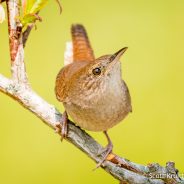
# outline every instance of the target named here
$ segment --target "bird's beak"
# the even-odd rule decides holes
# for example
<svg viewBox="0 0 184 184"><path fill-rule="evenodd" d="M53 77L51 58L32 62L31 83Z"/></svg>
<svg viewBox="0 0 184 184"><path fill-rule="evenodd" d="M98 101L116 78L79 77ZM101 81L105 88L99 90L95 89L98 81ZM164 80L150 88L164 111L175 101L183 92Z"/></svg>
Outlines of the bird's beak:
<svg viewBox="0 0 184 184"><path fill-rule="evenodd" d="M109 72L116 63L119 62L120 58L128 48L129 47L125 47L121 49L112 55L110 57L108 60L107 64L107 68L105 73L109 73Z"/></svg>
<svg viewBox="0 0 184 184"><path fill-rule="evenodd" d="M109 63L114 63L115 61L119 61L120 58L128 48L129 47L125 47L121 49L112 55L109 59Z"/></svg>

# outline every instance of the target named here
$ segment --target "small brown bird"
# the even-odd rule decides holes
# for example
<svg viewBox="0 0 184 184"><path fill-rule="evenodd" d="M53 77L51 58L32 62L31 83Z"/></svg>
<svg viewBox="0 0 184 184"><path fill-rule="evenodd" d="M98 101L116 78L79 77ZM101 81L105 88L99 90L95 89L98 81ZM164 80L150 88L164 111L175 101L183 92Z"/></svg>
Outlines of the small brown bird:
<svg viewBox="0 0 184 184"><path fill-rule="evenodd" d="M61 132L63 137L67 137L67 114L70 115L74 122L79 126L84 129L92 131L103 131L107 137L108 143L105 150L105 154L101 162L96 166L99 167L107 157L110 152L112 151L113 145L106 131L111 128L125 118L128 113L132 111L130 94L126 84L121 77L121 64L119 60L120 58L127 49L127 47L122 48L117 52L111 55L105 55L95 59L85 28L81 24L72 25L71 29L73 48L73 62L67 65L61 69L57 76L56 81L55 91L57 99L62 102L66 111L64 113Z"/></svg>

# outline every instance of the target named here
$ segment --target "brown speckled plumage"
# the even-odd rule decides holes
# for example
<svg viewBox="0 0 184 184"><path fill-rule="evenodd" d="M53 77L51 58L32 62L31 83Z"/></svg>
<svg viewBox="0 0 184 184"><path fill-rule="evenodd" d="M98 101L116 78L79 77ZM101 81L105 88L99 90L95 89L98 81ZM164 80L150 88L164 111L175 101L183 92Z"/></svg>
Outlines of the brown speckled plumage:
<svg viewBox="0 0 184 184"><path fill-rule="evenodd" d="M132 111L131 105L131 101L128 89L125 83L121 78L121 64L118 60L127 48L122 49L113 55L106 55L101 57L97 59L94 59L93 53L85 31L84 27L80 25L73 25L72 28L73 46L74 58L74 62L62 68L57 77L56 82L56 86L55 90L56 94L58 100L62 102L67 112L72 118L76 124L83 128L87 130L96 131L105 131L112 127L118 123L125 118L128 113ZM97 76L93 74L93 68L100 68L101 72L100 75ZM81 45L80 48L78 40L85 43L83 48Z"/></svg>

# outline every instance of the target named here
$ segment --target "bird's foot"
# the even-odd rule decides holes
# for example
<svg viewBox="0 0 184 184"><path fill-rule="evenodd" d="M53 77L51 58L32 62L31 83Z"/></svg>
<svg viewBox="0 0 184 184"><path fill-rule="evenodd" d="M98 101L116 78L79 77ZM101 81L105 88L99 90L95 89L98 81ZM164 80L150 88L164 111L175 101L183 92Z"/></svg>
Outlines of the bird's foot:
<svg viewBox="0 0 184 184"><path fill-rule="evenodd" d="M107 158L108 156L112 151L113 147L112 143L110 143L105 147L106 148L102 150L101 153L98 153L99 157L101 155L102 156L102 160L97 164L96 169L100 167Z"/></svg>
<svg viewBox="0 0 184 184"><path fill-rule="evenodd" d="M97 164L95 169L99 168L107 158L110 153L112 152L113 146L112 142L109 142L107 146L102 150L101 149L100 153L97 153L99 154L97 155L102 157L102 160Z"/></svg>
<svg viewBox="0 0 184 184"><path fill-rule="evenodd" d="M61 141L65 138L67 137L68 129L67 123L68 125L67 121L68 123L68 116L66 110L63 114L61 122L58 122L60 123L56 125L56 127L55 132L60 134L61 136Z"/></svg>

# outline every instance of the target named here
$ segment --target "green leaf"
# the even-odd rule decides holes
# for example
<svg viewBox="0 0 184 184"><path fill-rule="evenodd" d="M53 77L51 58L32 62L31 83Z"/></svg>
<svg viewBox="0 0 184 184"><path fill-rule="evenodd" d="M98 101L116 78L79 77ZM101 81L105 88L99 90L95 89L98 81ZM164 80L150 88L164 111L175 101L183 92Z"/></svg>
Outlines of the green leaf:
<svg viewBox="0 0 184 184"><path fill-rule="evenodd" d="M39 11L43 9L43 8L49 0L20 0L22 8L22 17L20 19L22 24L23 24L26 28L27 24L31 23L35 23L36 19L37 20L41 21L41 19L38 15ZM61 14L62 8L60 2L60 0L56 0L56 2L57 2L59 6L60 12Z"/></svg>
<svg viewBox="0 0 184 184"><path fill-rule="evenodd" d="M33 23L37 20L42 21L41 17L36 14L29 14L25 15L21 21L21 22L23 26L23 27L30 23Z"/></svg>
<svg viewBox="0 0 184 184"><path fill-rule="evenodd" d="M35 13L36 13L42 9L49 0L22 0L23 15L26 15L32 13L30 14Z"/></svg>
<svg viewBox="0 0 184 184"><path fill-rule="evenodd" d="M29 12L30 13L36 13L40 11L46 4L48 1L49 0L36 0L32 7L31 8Z"/></svg>
<svg viewBox="0 0 184 184"><path fill-rule="evenodd" d="M38 15L38 13L44 6L48 1L49 0L21 0L22 7L23 11L23 17L21 18L21 22L23 25L23 27L30 23L34 23L37 20L41 21L41 19Z"/></svg>
<svg viewBox="0 0 184 184"><path fill-rule="evenodd" d="M30 11L36 0L22 0L23 16L24 15L29 14Z"/></svg>

